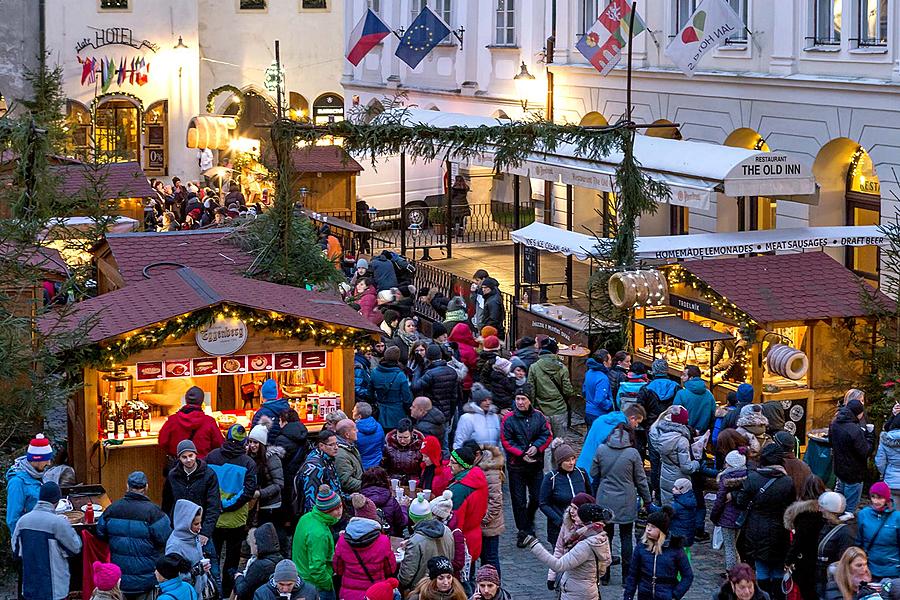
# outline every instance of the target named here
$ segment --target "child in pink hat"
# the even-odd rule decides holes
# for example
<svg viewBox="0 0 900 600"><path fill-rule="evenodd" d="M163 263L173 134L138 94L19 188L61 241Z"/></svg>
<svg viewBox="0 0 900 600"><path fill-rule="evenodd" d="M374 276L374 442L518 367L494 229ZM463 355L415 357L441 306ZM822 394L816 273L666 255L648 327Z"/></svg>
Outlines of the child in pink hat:
<svg viewBox="0 0 900 600"><path fill-rule="evenodd" d="M121 569L115 564L96 561L93 564L93 579L95 587L90 600L124 600L119 586L121 577Z"/></svg>

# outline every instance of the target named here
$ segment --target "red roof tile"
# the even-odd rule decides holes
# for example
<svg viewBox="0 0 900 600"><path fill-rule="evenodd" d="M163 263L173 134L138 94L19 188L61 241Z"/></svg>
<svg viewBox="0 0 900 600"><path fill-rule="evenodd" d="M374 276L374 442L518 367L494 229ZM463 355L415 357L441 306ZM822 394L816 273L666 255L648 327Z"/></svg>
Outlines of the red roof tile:
<svg viewBox="0 0 900 600"><path fill-rule="evenodd" d="M54 328L76 331L83 322L91 321L93 325L84 339L85 344L95 343L147 327L183 314L222 304L231 304L266 312L272 311L290 316L364 330L374 333L381 331L333 294L313 291L245 278L237 275L212 271L184 268L154 276L150 279L77 303L61 322L54 314L41 318L40 327L45 331Z"/></svg>
<svg viewBox="0 0 900 600"><path fill-rule="evenodd" d="M210 229L190 231L133 233L125 234L107 234L106 240L119 271L127 286L146 280L142 272L146 266L163 261L177 263L181 266L197 269L209 269L237 275L243 274L253 261L253 257L231 244L223 240L233 229ZM152 268L151 274L156 275L179 268L177 265L160 265Z"/></svg>
<svg viewBox="0 0 900 600"><path fill-rule="evenodd" d="M759 323L865 316L871 312L871 307L864 299L864 293L879 301L890 302L887 296L873 288L823 251L789 254L682 262L681 266L700 279Z"/></svg>
<svg viewBox="0 0 900 600"><path fill-rule="evenodd" d="M132 198L142 198L150 196L154 193L143 170L138 162L121 162L95 166L81 164L54 166L53 171L60 177L59 192L67 196L76 196L89 190L95 186L100 187L107 199Z"/></svg>
<svg viewBox="0 0 900 600"><path fill-rule="evenodd" d="M292 152L292 160L294 168L301 173L325 172L342 173L340 172L359 173L365 169L339 146L309 146L296 149Z"/></svg>

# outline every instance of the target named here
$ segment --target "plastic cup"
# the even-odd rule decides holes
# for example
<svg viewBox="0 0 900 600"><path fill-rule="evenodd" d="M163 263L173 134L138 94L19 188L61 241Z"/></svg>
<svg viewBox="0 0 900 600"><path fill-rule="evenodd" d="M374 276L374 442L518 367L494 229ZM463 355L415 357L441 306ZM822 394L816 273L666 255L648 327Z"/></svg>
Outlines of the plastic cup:
<svg viewBox="0 0 900 600"><path fill-rule="evenodd" d="M874 424L869 423L869 424L866 425L866 428L869 433L873 432L874 428Z"/></svg>
<svg viewBox="0 0 900 600"><path fill-rule="evenodd" d="M404 494L403 489L398 487L399 488L395 488L395 495L398 502L400 502L404 499Z"/></svg>
<svg viewBox="0 0 900 600"><path fill-rule="evenodd" d="M396 478L391 478L391 481L392 489L397 490L395 489L399 488L399 484L400 480Z"/></svg>
<svg viewBox="0 0 900 600"><path fill-rule="evenodd" d="M426 500L430 500L431 498L431 490L429 489L424 489L423 492L424 495Z"/></svg>
<svg viewBox="0 0 900 600"><path fill-rule="evenodd" d="M414 495L417 485L418 481L414 479L410 479L409 482L409 487L410 493Z"/></svg>

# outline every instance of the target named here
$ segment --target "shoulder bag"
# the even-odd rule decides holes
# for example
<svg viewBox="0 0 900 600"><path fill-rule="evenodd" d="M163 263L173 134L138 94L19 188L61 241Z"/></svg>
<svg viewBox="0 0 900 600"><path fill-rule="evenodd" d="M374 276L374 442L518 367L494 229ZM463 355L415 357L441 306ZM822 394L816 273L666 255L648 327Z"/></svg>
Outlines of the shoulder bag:
<svg viewBox="0 0 900 600"><path fill-rule="evenodd" d="M735 520L735 524L740 528L742 528L755 502L778 478L776 477L770 479L761 487L750 501L747 506L739 515Z"/></svg>

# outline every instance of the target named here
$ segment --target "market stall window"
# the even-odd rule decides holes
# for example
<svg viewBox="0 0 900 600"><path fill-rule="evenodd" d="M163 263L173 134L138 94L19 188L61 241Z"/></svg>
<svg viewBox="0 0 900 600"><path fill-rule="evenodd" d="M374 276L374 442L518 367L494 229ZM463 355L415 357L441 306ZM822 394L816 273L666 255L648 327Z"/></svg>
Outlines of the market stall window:
<svg viewBox="0 0 900 600"><path fill-rule="evenodd" d="M870 155L861 147L857 147L850 160L847 177L845 224L857 226L880 224L881 203L880 182ZM879 268L880 252L877 246L846 247L845 266L874 286L879 286Z"/></svg>
<svg viewBox="0 0 900 600"><path fill-rule="evenodd" d="M82 103L72 100L68 100L66 117L63 129L65 136L66 155L87 161L92 157L91 140L92 119L89 110Z"/></svg>
<svg viewBox="0 0 900 600"><path fill-rule="evenodd" d="M808 327L804 325L772 328L764 336L763 354L765 370L763 376L763 392L768 393L775 393L808 387L808 359L806 359Z"/></svg>

